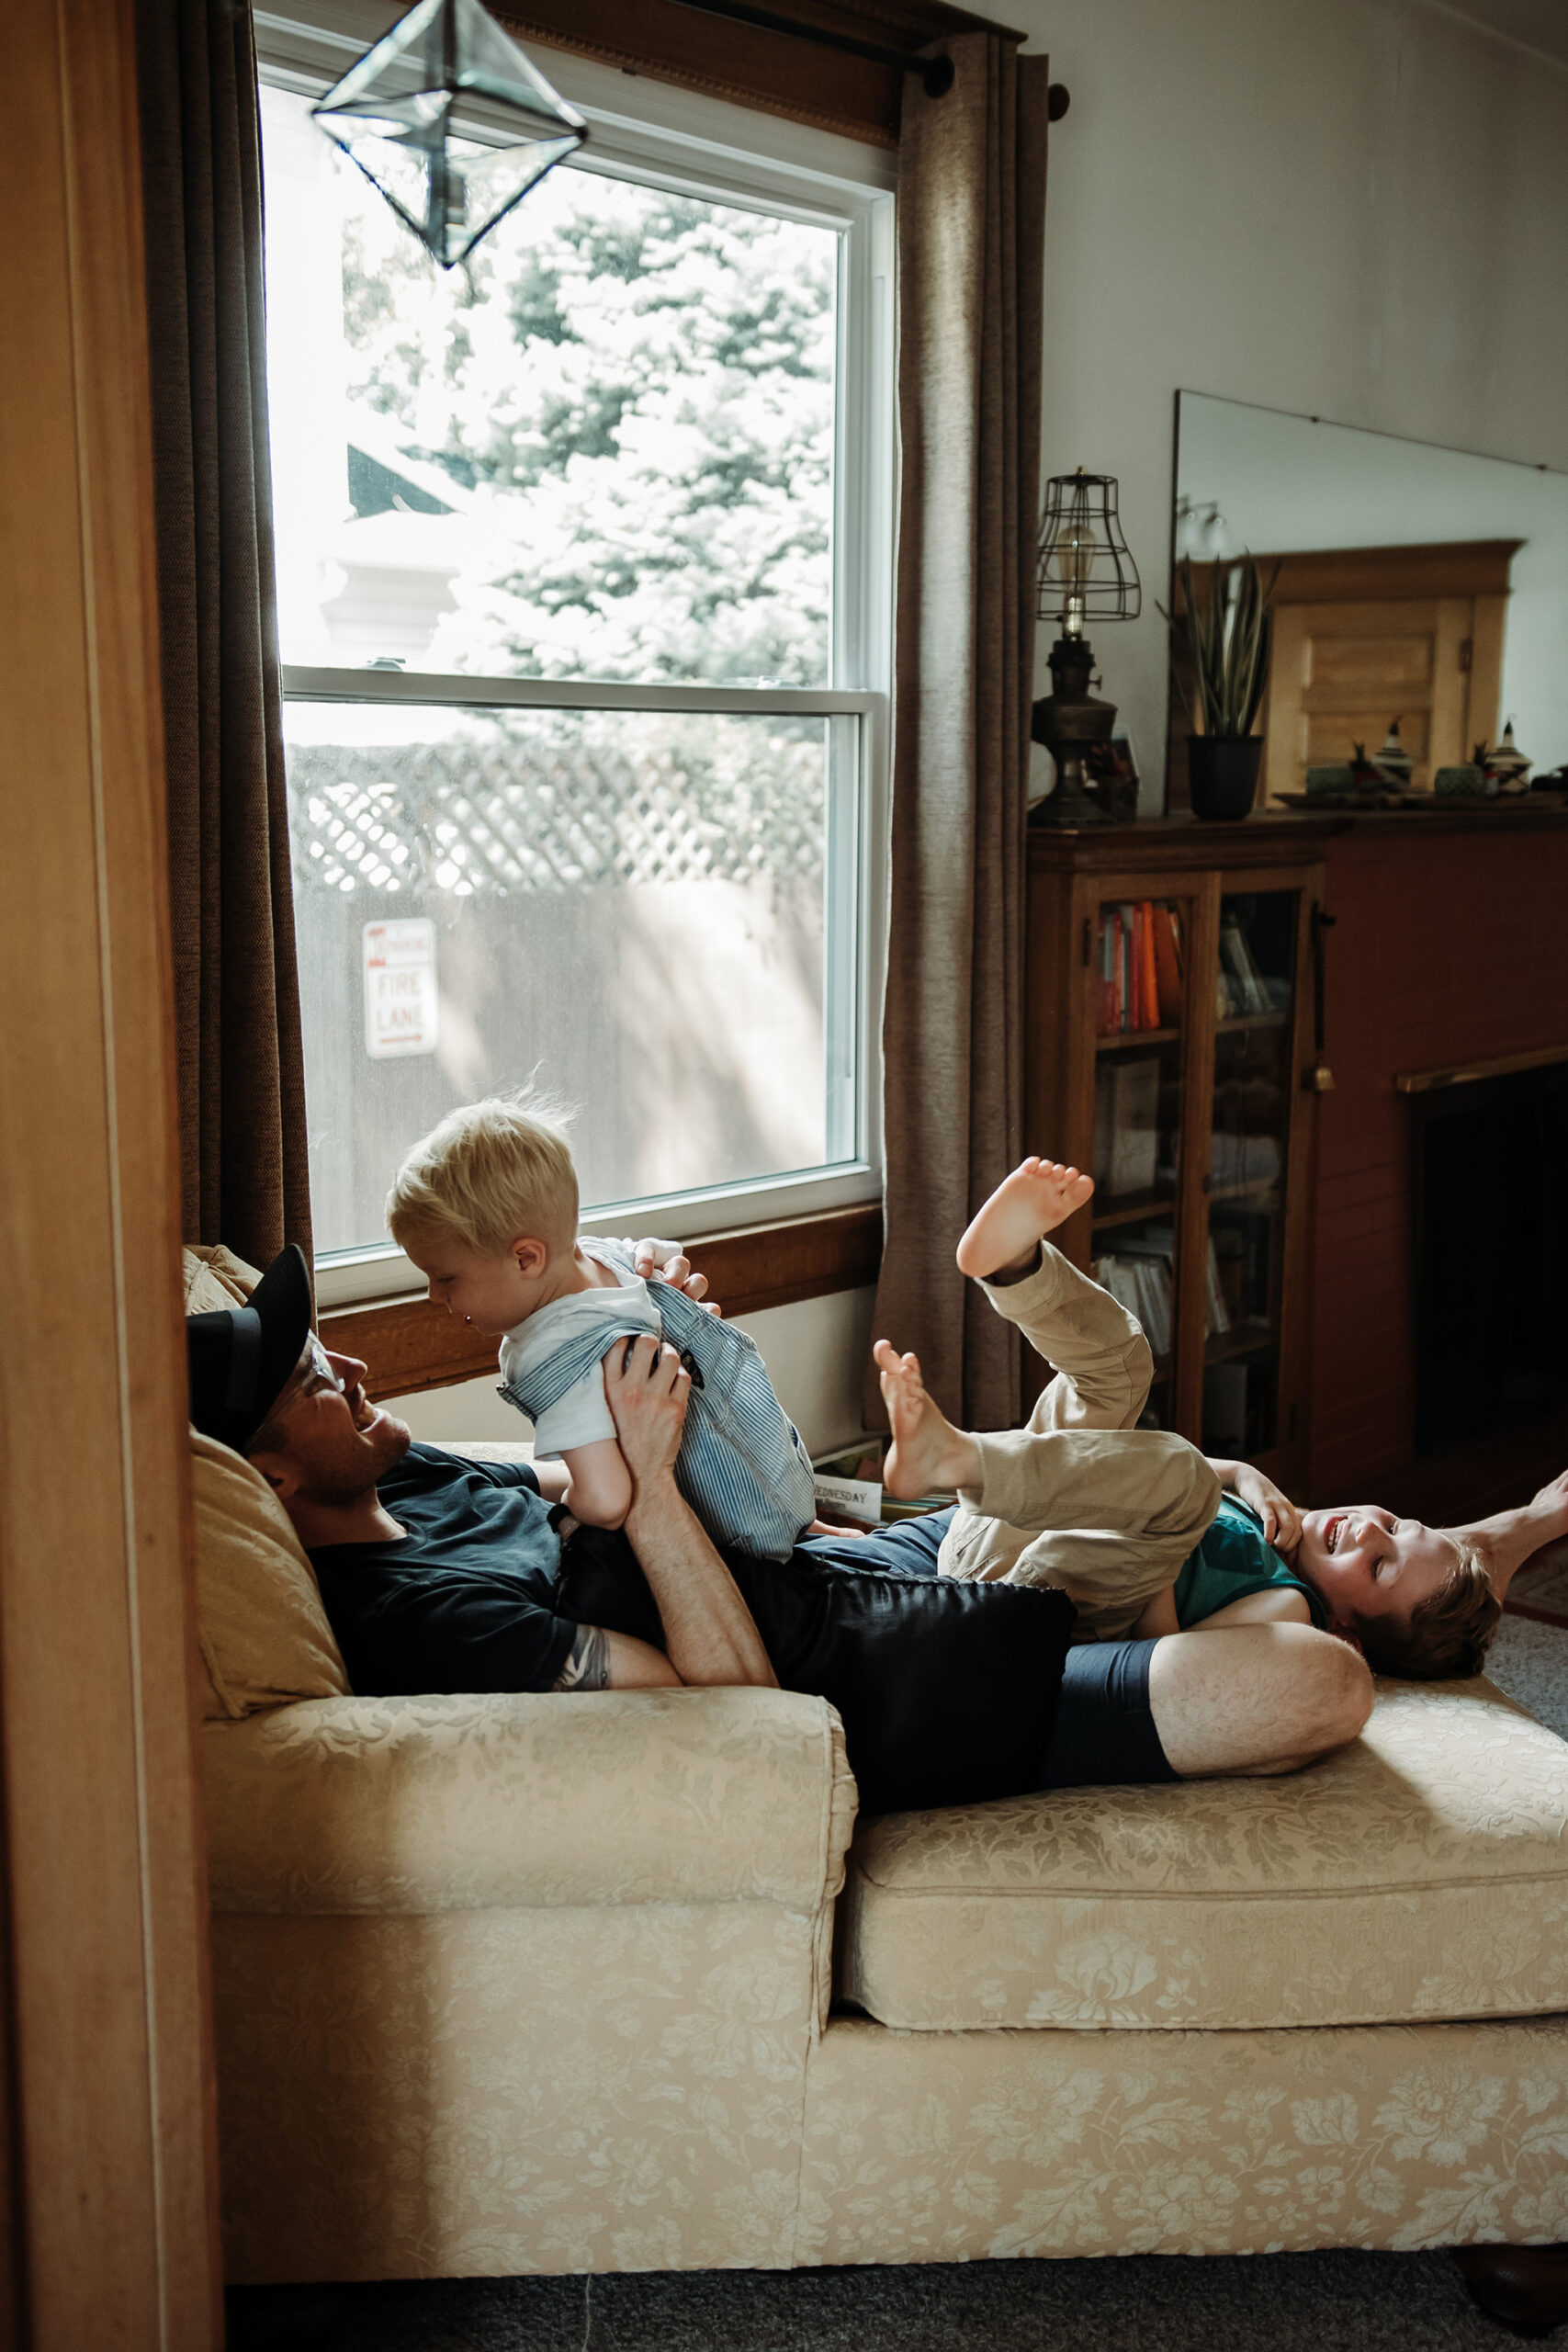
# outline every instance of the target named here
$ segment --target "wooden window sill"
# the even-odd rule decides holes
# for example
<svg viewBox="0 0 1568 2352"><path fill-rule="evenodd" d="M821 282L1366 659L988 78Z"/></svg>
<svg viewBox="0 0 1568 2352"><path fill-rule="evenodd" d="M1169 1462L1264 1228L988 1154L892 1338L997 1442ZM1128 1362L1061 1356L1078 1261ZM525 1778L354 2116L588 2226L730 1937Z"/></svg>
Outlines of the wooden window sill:
<svg viewBox="0 0 1568 2352"><path fill-rule="evenodd" d="M731 1317L874 1283L880 1265L883 1235L882 1204L874 1202L689 1240L683 1246L694 1265L707 1276L711 1294ZM374 1400L444 1386L494 1372L497 1342L492 1337L477 1334L421 1297L335 1308L317 1318L321 1336L331 1350L363 1359L369 1367L364 1386Z"/></svg>

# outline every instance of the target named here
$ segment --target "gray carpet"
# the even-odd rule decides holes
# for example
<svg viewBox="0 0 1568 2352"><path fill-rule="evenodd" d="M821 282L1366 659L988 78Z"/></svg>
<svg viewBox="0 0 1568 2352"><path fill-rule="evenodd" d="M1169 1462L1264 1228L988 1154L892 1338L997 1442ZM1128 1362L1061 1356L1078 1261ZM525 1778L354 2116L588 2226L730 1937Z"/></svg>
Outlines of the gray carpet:
<svg viewBox="0 0 1568 2352"><path fill-rule="evenodd" d="M1446 2256L1338 2253L1190 2260L1151 2256L776 2273L734 2272L558 2278L388 2285L346 2290L336 2311L319 2310L320 2325L299 2333L299 2306L260 2290L232 2297L231 2352L276 2352L308 2342L344 2352L1506 2352L1510 2334L1472 2306L1453 2261Z"/></svg>
<svg viewBox="0 0 1568 2352"><path fill-rule="evenodd" d="M736 2272L389 2284L333 2290L231 2290L230 2352L1503 2352L1510 2335L1472 2305L1454 2263L1446 2256L1340 2252L1191 2261L1154 2256L771 2273ZM1506 1615L1487 1666L1493 1680L1542 1721L1568 1738L1568 1631Z"/></svg>

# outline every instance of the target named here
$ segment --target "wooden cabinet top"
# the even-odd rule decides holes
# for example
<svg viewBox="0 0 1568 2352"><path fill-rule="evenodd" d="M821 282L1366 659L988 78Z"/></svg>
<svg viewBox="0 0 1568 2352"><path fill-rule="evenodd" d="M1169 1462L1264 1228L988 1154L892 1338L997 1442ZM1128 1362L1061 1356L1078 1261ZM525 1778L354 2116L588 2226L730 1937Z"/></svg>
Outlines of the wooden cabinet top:
<svg viewBox="0 0 1568 2352"><path fill-rule="evenodd" d="M1416 842L1440 832L1483 832L1494 838L1548 831L1568 837L1568 810L1555 798L1531 798L1516 807L1466 806L1409 811L1259 812L1234 824L1200 820L1187 813L1075 831L1041 826L1026 829L1029 871L1090 874L1144 867L1166 872L1312 865L1323 859L1332 840L1351 833L1399 834Z"/></svg>

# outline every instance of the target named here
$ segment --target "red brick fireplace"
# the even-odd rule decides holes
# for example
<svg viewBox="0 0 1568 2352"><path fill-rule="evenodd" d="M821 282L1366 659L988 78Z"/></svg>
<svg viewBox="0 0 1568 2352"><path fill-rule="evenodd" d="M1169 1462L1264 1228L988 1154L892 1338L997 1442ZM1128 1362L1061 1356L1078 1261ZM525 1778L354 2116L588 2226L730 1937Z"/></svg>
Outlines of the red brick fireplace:
<svg viewBox="0 0 1568 2352"><path fill-rule="evenodd" d="M1412 1280L1412 1100L1394 1081L1459 1065L1483 1066L1553 1046L1568 1055L1568 815L1529 808L1362 819L1329 842L1325 1044L1336 1088L1320 1101L1314 1235L1309 1488L1311 1500L1376 1500L1436 1520L1481 1514L1507 1503L1568 1463L1568 1412L1560 1410L1427 1459L1417 1458ZM1475 1217L1488 1218L1515 1173L1506 1165L1476 1171ZM1560 1193L1568 1215L1568 1169L1562 1170Z"/></svg>

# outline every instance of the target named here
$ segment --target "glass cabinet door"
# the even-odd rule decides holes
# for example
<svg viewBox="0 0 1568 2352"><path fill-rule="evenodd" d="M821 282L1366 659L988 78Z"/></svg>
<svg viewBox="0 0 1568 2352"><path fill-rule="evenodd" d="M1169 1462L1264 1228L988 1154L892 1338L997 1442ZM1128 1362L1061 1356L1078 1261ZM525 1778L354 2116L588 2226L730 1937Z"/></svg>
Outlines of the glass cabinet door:
<svg viewBox="0 0 1568 2352"><path fill-rule="evenodd" d="M1293 1063L1292 1051L1299 891L1271 890L1221 896L1205 1283L1205 1334L1201 1443L1205 1453L1239 1458L1265 1453L1279 1441L1280 1352L1285 1232L1285 1194Z"/></svg>
<svg viewBox="0 0 1568 2352"><path fill-rule="evenodd" d="M1187 976L1191 900L1172 898L1101 902L1095 931L1088 942L1095 1012L1095 1061L1091 1268L1094 1278L1140 1321L1155 1358L1155 1378L1142 1426L1174 1428L1174 1348L1177 1322L1179 1159L1184 1050L1187 1028Z"/></svg>

